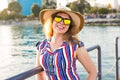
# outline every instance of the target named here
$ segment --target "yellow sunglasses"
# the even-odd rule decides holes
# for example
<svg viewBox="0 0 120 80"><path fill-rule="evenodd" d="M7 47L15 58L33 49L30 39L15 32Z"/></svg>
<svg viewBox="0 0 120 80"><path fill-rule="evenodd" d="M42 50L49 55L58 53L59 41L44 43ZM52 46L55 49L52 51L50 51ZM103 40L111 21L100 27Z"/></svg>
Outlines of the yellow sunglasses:
<svg viewBox="0 0 120 80"><path fill-rule="evenodd" d="M71 21L71 20L67 18L63 18L60 16L55 16L54 19L54 21L58 22L58 23L62 21L63 21L65 25L70 25Z"/></svg>

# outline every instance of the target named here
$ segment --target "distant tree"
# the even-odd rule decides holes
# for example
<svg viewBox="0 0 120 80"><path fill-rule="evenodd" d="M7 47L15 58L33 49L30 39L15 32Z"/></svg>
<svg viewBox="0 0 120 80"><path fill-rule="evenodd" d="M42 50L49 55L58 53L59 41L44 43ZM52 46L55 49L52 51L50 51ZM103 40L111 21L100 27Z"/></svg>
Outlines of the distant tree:
<svg viewBox="0 0 120 80"><path fill-rule="evenodd" d="M111 9L110 8L109 13L117 13L117 10L115 9Z"/></svg>
<svg viewBox="0 0 120 80"><path fill-rule="evenodd" d="M67 7L69 7L74 11L76 11L82 13L84 12L85 4L84 5L85 0L78 0L76 1L75 1L71 3L67 4Z"/></svg>
<svg viewBox="0 0 120 80"><path fill-rule="evenodd" d="M117 13L117 10L116 9L112 9L111 12L113 13Z"/></svg>
<svg viewBox="0 0 120 80"><path fill-rule="evenodd" d="M84 7L84 11L85 13L89 13L91 9L91 5L87 2L85 0Z"/></svg>
<svg viewBox="0 0 120 80"><path fill-rule="evenodd" d="M49 5L49 1L47 0L46 1L46 3L44 4Z"/></svg>
<svg viewBox="0 0 120 80"><path fill-rule="evenodd" d="M42 9L55 9L56 7L56 2L51 0L51 1L46 0L46 2L47 3L43 4Z"/></svg>
<svg viewBox="0 0 120 80"><path fill-rule="evenodd" d="M0 19L4 20L8 20L9 19L8 16L8 11L9 10L5 9L1 11L0 15Z"/></svg>
<svg viewBox="0 0 120 80"><path fill-rule="evenodd" d="M67 6L71 8L71 10L79 12L78 5L77 7L78 3L77 2L73 2L67 5Z"/></svg>
<svg viewBox="0 0 120 80"><path fill-rule="evenodd" d="M56 3L57 2L51 1L49 5L51 6L49 7L55 9L56 7Z"/></svg>
<svg viewBox="0 0 120 80"><path fill-rule="evenodd" d="M39 17L39 13L41 9L39 5L37 4L33 4L31 10L35 17Z"/></svg>
<svg viewBox="0 0 120 80"><path fill-rule="evenodd" d="M108 4L107 7L109 10L113 8L112 7L111 4Z"/></svg>
<svg viewBox="0 0 120 80"><path fill-rule="evenodd" d="M98 12L98 8L97 7L93 7L90 9L90 13L92 13L96 14Z"/></svg>
<svg viewBox="0 0 120 80"><path fill-rule="evenodd" d="M81 5L84 4L85 0L77 0L78 3L81 3Z"/></svg>
<svg viewBox="0 0 120 80"><path fill-rule="evenodd" d="M47 5L43 5L42 8L43 9L47 9L49 7Z"/></svg>
<svg viewBox="0 0 120 80"><path fill-rule="evenodd" d="M22 11L22 7L21 6L17 1L14 1L8 4L8 10L12 12L13 11L17 13L20 13Z"/></svg>
<svg viewBox="0 0 120 80"><path fill-rule="evenodd" d="M77 4L79 11L79 12L83 14L84 12L85 6L84 2L85 4L85 0L77 0L78 2L78 6Z"/></svg>
<svg viewBox="0 0 120 80"><path fill-rule="evenodd" d="M109 13L109 9L105 8L100 8L99 10L98 8L98 13L101 14L108 14Z"/></svg>

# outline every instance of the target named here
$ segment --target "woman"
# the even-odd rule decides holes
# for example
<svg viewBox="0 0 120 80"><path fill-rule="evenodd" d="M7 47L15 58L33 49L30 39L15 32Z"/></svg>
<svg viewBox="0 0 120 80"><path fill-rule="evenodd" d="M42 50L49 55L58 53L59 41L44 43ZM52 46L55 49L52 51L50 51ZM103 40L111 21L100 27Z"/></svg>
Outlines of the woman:
<svg viewBox="0 0 120 80"><path fill-rule="evenodd" d="M43 70L43 71L36 75L37 80L80 80L80 78L76 72L76 60L78 60L84 67L88 73L88 75L87 80L96 80L97 72L96 68L94 64L88 54L84 46L83 42L77 39L77 35L83 27L84 23L84 19L82 15L76 12L70 10L69 8L65 7L66 8L50 9L46 9L41 11L40 14L40 20L44 27L43 28L45 34L47 38L41 42L38 42L37 45L36 44L38 50L36 60L36 65L38 66L42 66Z"/></svg>

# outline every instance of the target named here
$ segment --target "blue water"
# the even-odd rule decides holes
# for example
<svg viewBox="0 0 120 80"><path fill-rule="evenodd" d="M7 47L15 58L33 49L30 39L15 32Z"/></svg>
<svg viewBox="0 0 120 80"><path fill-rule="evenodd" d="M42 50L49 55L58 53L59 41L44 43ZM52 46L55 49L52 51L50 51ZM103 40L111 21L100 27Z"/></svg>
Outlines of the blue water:
<svg viewBox="0 0 120 80"><path fill-rule="evenodd" d="M10 25L0 25L0 75L1 73L0 78L2 80L17 74L22 72L26 71L35 67L35 63L36 51L35 44L39 41L43 40L45 37L43 33L42 32L42 27L39 25L26 25L22 26L14 25L16 26ZM81 40L85 43L85 47L87 48L89 47L97 44L101 46L102 52L102 80L115 80L115 38L118 36L120 36L120 26L116 26L100 27L94 26L96 27L89 26L85 26L79 34L79 39ZM79 62L77 62L77 71L81 78L81 80L87 80L84 78L88 75L87 74L85 70ZM96 66L97 66L97 50L93 50L95 51L89 52L89 53ZM34 80L34 77L30 77L32 78L26 79L29 80ZM120 51L120 47L119 45L119 49Z"/></svg>

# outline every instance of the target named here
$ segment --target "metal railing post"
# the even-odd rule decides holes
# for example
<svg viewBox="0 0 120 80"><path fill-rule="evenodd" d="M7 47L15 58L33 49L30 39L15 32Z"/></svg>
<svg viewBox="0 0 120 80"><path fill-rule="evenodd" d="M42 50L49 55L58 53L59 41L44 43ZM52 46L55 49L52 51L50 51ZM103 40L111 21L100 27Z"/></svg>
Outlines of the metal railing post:
<svg viewBox="0 0 120 80"><path fill-rule="evenodd" d="M120 59L118 56L118 39L120 39L120 37L116 37L115 43L115 47L116 59L116 80L118 80L119 74L119 64L118 60Z"/></svg>
<svg viewBox="0 0 120 80"><path fill-rule="evenodd" d="M88 52L92 50L97 49L98 51L98 80L101 80L102 75L101 72L101 47L98 45L91 47L87 49Z"/></svg>

